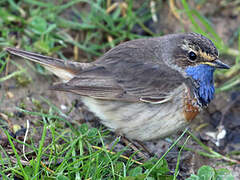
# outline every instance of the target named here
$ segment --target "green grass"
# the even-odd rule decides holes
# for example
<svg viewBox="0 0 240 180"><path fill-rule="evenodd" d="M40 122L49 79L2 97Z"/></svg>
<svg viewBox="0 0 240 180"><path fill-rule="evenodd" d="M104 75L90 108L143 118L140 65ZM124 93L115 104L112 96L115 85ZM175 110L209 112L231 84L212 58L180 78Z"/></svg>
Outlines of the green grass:
<svg viewBox="0 0 240 180"><path fill-rule="evenodd" d="M174 171L169 170L165 157L174 146L179 145L177 139L165 154L159 159L153 158L145 162L140 159L141 165L134 160L135 154L130 155L127 159L122 155L130 148L125 146L121 151L112 153L114 146L119 142L118 138L111 149L106 145L104 139L110 133L103 128L90 128L85 124L81 125L68 121L68 116L46 99L35 100L31 99L33 106L31 111L26 108L24 102L19 104L18 111L35 119L34 123L37 127L31 127L35 133L41 134L41 139L37 142L29 136L30 143L26 143L14 138L3 125L0 130L5 133L12 149L10 150L0 146L0 174L3 179L18 177L26 179L121 179L178 179L181 150L193 151L199 154L210 158L221 159L232 162L231 159L213 151L195 138L190 136L204 148L198 151L182 146L177 158L177 163ZM99 0L93 1L81 0L61 1L49 1L25 0L21 1L3 0L0 3L0 47L19 46L23 49L53 56L54 55L64 59L71 57L75 59L85 59L91 61L100 56L107 50L124 41L149 36L159 36L143 24L151 18L149 5L147 1L135 10L132 5L137 1L125 1L127 5L124 16L121 8L117 7L112 13L106 13L107 1ZM217 92L236 90L239 83L240 57L240 31L237 31L229 44L225 44L214 29L209 20L188 4L186 0L181 1L182 9L177 9L177 13L186 16L191 23L192 31L203 34L211 39L220 51L221 55L227 54L236 58L230 71L217 71L216 77L224 80L224 84L217 88ZM21 86L27 78L27 83L31 83L31 78L26 69L16 62L11 61L3 50L0 54L0 84L6 83L9 79L15 79ZM218 171L208 167L204 167L195 175L191 175L192 179L206 175L217 178L223 171ZM37 73L44 75L49 75L41 66L28 64ZM26 146L28 150L26 154L28 160L17 150L16 143ZM138 25L146 35L137 34L131 30ZM237 38L239 49L232 49L230 45ZM7 74L7 62L9 66L14 66L16 70ZM87 10L79 11L79 5L87 6ZM231 178L230 172L223 172ZM6 112L10 118L15 116ZM198 1L202 5L206 1ZM42 103L48 104L43 108ZM40 133L38 127L42 127ZM1 97L0 106L3 101ZM79 54L74 51L79 50Z"/></svg>
<svg viewBox="0 0 240 180"><path fill-rule="evenodd" d="M106 13L106 5L105 1L98 1L74 0L64 4L58 1L58 7L52 1L47 1L43 3L38 1L28 0L26 1L22 1L17 4L12 1L5 1L6 6L10 9L2 8L0 14L3 18L2 24L5 28L1 30L4 35L0 42L3 45L13 45L17 43L22 44L22 48L29 50L34 50L42 53L49 54L57 53L62 48L68 46L75 46L84 51L90 60L94 56L100 56L106 48L112 47L122 41L141 37L141 36L131 32L132 28L137 24L143 27L147 31L153 35L153 34L143 23L145 20L150 18L149 13L139 16L141 9L137 11L132 11L132 2L128 3L125 16L121 16L121 8L118 7L112 14ZM88 7L90 11L80 11L74 7L81 3ZM72 14L71 18L65 18L61 16L67 9L70 9ZM18 34L21 38L15 38L8 34L13 31ZM85 34L84 40L75 40L76 36L80 35ZM106 42L107 36L112 36L113 40L112 42ZM27 11L21 8L23 5L33 10ZM64 29L70 29L70 33L62 30ZM19 15L14 15L17 9ZM147 3L141 7L146 7Z"/></svg>
<svg viewBox="0 0 240 180"><path fill-rule="evenodd" d="M107 132L94 128L90 128L85 124L78 126L73 126L63 118L59 116L60 110L53 106L49 106L48 113L32 112L21 109L18 110L21 111L32 116L37 116L42 119L41 123L43 127L41 132L42 136L38 146L35 146L35 141L30 144L24 143L11 137L7 131L3 129L7 136L15 156L17 160L16 164L10 164L11 160L7 165L7 168L1 170L3 175L7 175L11 171L11 177L24 177L24 179L37 179L41 177L47 178L86 179L90 178L95 179L102 179L106 178L111 179L117 179L130 176L143 177L166 177L169 171L167 163L164 159L164 155L160 160L152 159L141 165L137 163L130 157L127 159L122 157L123 152L126 151L127 147L116 153L111 153L106 146L103 139ZM25 145L30 149L26 155L30 159L29 164L24 166L22 164L22 160L26 161L24 157L18 153L13 142L14 141ZM0 157L0 160L4 165L6 167L6 163L9 158L8 154L7 157ZM52 141L44 145L46 142L47 133L50 134ZM31 154L35 154L31 159ZM39 111L43 111L43 109L39 109Z"/></svg>

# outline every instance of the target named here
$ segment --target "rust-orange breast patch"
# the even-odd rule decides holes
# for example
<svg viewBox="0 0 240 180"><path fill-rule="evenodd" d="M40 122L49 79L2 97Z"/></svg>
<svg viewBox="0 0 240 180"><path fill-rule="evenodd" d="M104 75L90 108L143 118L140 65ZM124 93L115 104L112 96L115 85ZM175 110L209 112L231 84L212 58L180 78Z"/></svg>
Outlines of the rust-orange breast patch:
<svg viewBox="0 0 240 180"><path fill-rule="evenodd" d="M189 88L185 94L184 92L184 110L183 110L185 118L186 118L186 120L190 122L191 121L197 116L200 111L200 109L192 104L196 104L197 100L192 98L191 98L189 90Z"/></svg>

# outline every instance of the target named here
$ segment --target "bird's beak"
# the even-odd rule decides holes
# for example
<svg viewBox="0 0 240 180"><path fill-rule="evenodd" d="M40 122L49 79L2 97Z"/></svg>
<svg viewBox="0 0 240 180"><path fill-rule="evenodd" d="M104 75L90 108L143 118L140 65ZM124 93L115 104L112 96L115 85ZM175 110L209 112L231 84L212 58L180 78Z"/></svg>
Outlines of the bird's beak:
<svg viewBox="0 0 240 180"><path fill-rule="evenodd" d="M212 66L216 68L225 69L231 69L229 68L231 67L226 64L222 62L218 59L214 60L216 61L208 62L204 62L201 64L206 64L210 66Z"/></svg>

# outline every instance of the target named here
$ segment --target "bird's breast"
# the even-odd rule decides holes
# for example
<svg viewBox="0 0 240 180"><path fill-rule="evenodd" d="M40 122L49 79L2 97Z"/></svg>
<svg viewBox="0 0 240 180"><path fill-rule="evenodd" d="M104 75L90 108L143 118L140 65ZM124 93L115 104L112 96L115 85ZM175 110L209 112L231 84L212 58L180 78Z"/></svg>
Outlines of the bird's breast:
<svg viewBox="0 0 240 180"><path fill-rule="evenodd" d="M183 111L185 118L188 122L191 122L199 113L201 109L200 108L197 103L197 99L196 98L192 98L190 94L190 89L186 87L185 91L183 95L184 96L183 98L183 102L184 106Z"/></svg>
<svg viewBox="0 0 240 180"><path fill-rule="evenodd" d="M83 97L81 98L83 102L95 115L99 117L102 123L113 131L117 132L131 139L143 141L151 140L165 137L172 134L185 127L186 127L197 114L198 113L192 104L188 103L189 97L186 85L183 84L177 88L170 94L170 98L168 102L158 104L154 104L142 102L134 102L108 101L100 100L89 97Z"/></svg>

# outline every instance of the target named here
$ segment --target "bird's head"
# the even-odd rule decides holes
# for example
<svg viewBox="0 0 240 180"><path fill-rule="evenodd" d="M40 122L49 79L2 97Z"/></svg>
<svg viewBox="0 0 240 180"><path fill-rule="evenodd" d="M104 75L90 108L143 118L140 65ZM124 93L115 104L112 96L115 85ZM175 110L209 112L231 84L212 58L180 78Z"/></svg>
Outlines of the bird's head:
<svg viewBox="0 0 240 180"><path fill-rule="evenodd" d="M211 40L210 40L204 36L196 33L187 33L180 36L179 36L176 48L175 48L173 53L174 57L174 64L175 64L183 70L185 71L186 70L190 67L195 67L200 65L209 66L215 69L216 68L229 69L230 67L219 60L219 54L217 49Z"/></svg>
<svg viewBox="0 0 240 180"><path fill-rule="evenodd" d="M183 34L179 37L177 41L177 45L174 49L173 56L173 65L181 71L186 77L190 77L194 80L199 84L198 92L198 96L202 102L203 105L207 105L214 97L214 85L213 74L215 69L218 68L225 69L229 69L230 67L219 60L219 54L217 49L211 40L202 35L194 33L186 33L188 34Z"/></svg>

